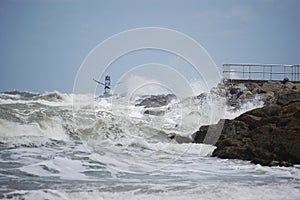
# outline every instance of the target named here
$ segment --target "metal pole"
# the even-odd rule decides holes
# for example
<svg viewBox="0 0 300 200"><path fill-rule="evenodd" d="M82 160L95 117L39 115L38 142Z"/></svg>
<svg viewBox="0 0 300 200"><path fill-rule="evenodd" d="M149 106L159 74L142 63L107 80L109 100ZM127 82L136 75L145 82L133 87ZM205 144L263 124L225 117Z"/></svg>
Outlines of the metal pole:
<svg viewBox="0 0 300 200"><path fill-rule="evenodd" d="M249 71L249 80L251 80L251 67L250 65L248 69Z"/></svg>
<svg viewBox="0 0 300 200"><path fill-rule="evenodd" d="M298 73L298 80L296 81L300 81L300 77L299 79L300 75L300 65L297 65Z"/></svg>
<svg viewBox="0 0 300 200"><path fill-rule="evenodd" d="M297 81L300 81L300 65L296 65L297 69Z"/></svg>
<svg viewBox="0 0 300 200"><path fill-rule="evenodd" d="M231 66L229 64L228 69L229 69L228 72L229 70L228 76L230 80L231 78Z"/></svg>
<svg viewBox="0 0 300 200"><path fill-rule="evenodd" d="M270 80L272 80L272 66L270 66Z"/></svg>
<svg viewBox="0 0 300 200"><path fill-rule="evenodd" d="M292 71L291 75L291 79L292 81L295 80L295 75L294 66L291 66L291 71Z"/></svg>
<svg viewBox="0 0 300 200"><path fill-rule="evenodd" d="M296 70L295 77L296 81L299 81L299 65L295 65L294 68L295 66L295 72Z"/></svg>
<svg viewBox="0 0 300 200"><path fill-rule="evenodd" d="M286 65L284 65L284 78L286 78Z"/></svg>
<svg viewBox="0 0 300 200"><path fill-rule="evenodd" d="M296 81L294 80L296 80L296 75L295 71L296 73L296 68L293 66L295 65L291 66L292 70L292 80Z"/></svg>

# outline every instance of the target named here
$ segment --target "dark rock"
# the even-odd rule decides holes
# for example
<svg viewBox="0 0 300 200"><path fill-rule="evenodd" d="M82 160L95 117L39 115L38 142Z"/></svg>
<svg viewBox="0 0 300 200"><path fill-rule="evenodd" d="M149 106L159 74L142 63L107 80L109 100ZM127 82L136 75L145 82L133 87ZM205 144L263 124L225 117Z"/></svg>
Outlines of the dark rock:
<svg viewBox="0 0 300 200"><path fill-rule="evenodd" d="M144 114L147 114L157 116L163 116L165 113L165 111L159 110L146 110L145 109Z"/></svg>
<svg viewBox="0 0 300 200"><path fill-rule="evenodd" d="M254 163L264 165L270 166L274 165L287 166L294 164L300 164L300 113L300 99L281 105L276 105L260 108L247 112L232 120L226 119L219 139L216 143L216 148L212 155L222 158L236 159L249 160ZM209 126L202 126L197 132L193 134L194 142L199 143L207 143L207 139L206 136Z"/></svg>
<svg viewBox="0 0 300 200"><path fill-rule="evenodd" d="M245 85L250 92L254 94L261 92L259 91L260 89L260 87L257 83L251 82L247 82L249 83L245 83Z"/></svg>
<svg viewBox="0 0 300 200"><path fill-rule="evenodd" d="M196 132L192 135L193 141L193 143L204 143L204 140L206 136L206 134L208 130L209 126L201 126L197 132Z"/></svg>
<svg viewBox="0 0 300 200"><path fill-rule="evenodd" d="M168 105L173 99L176 99L176 96L173 94L170 94L166 95L156 95L148 97L144 99L138 104L135 105L138 106L145 106L146 108L153 107L160 107Z"/></svg>
<svg viewBox="0 0 300 200"><path fill-rule="evenodd" d="M209 97L207 93L202 93L196 97L199 101L199 102L203 102L202 103L207 101L207 100Z"/></svg>
<svg viewBox="0 0 300 200"><path fill-rule="evenodd" d="M200 143L211 144L215 144L217 141L220 135L220 130L223 128L224 120L218 120L220 121L216 124L215 124L208 126L201 126L197 132L192 135L193 141L193 143ZM209 134L207 134L208 132L209 130Z"/></svg>
<svg viewBox="0 0 300 200"><path fill-rule="evenodd" d="M284 79L284 81L246 81L242 80L232 81L224 81L219 87L225 90L227 106L228 105L236 109L240 109L241 105L249 100L255 99L257 94L259 96L266 106L272 105L277 103L277 100L280 96L295 92L300 92L300 83L294 82ZM282 104L281 99L278 102ZM215 88L216 91L220 89ZM283 103L287 103L287 101Z"/></svg>
<svg viewBox="0 0 300 200"><path fill-rule="evenodd" d="M285 84L290 81L287 77L285 77L282 82L284 84Z"/></svg>
<svg viewBox="0 0 300 200"><path fill-rule="evenodd" d="M276 102L278 105L282 105L289 102L290 101L296 100L298 99L299 101L300 97L300 91L296 92L293 92L281 95L278 97Z"/></svg>
<svg viewBox="0 0 300 200"><path fill-rule="evenodd" d="M245 113L233 120L227 120L223 121L224 125L218 141L215 141L215 136L211 134L211 130L217 130L222 123L213 125L200 127L198 131L192 135L193 142L197 143L214 144L218 147L213 151L213 156L217 156L221 158L229 158L249 160L253 163L270 166L275 165L286 166L290 166L294 164L300 164L300 84L286 79L282 81L260 81L256 82L250 81L226 81L219 87L225 90L227 105L231 106L231 109L238 109L245 102L254 99L255 95L259 95L265 106ZM198 99L205 99L205 95L199 95ZM215 87L214 91L220 90Z"/></svg>
<svg viewBox="0 0 300 200"><path fill-rule="evenodd" d="M206 93L202 93L198 95L197 98L198 99L203 100L201 99L206 99L207 98L207 94Z"/></svg>
<svg viewBox="0 0 300 200"><path fill-rule="evenodd" d="M180 144L185 143L192 143L192 139L188 137L177 135L176 134L174 138L176 142Z"/></svg>
<svg viewBox="0 0 300 200"><path fill-rule="evenodd" d="M244 92L243 91L239 91L236 96L238 97L236 98L240 98L240 96L242 96Z"/></svg>
<svg viewBox="0 0 300 200"><path fill-rule="evenodd" d="M294 117L296 118L300 118L300 111L299 109L296 113L295 111Z"/></svg>
<svg viewBox="0 0 300 200"><path fill-rule="evenodd" d="M231 87L229 92L231 95L240 93L241 91L241 89L236 87L232 87L232 89Z"/></svg>

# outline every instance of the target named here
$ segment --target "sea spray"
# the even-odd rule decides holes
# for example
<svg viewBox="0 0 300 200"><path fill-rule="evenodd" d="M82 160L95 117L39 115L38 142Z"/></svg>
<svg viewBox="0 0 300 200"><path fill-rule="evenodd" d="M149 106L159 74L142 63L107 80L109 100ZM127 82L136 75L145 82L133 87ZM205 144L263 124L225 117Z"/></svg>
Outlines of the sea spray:
<svg viewBox="0 0 300 200"><path fill-rule="evenodd" d="M226 160L210 157L214 147L209 145L187 143L179 144L170 136L174 134L188 137L201 125L218 119L221 115L216 114L210 119L210 110L215 102L220 101L220 106L216 106L214 112L218 113L218 109L224 105L217 96L198 97L178 98L167 105L157 108L164 110L165 114L161 116L143 114L147 108L143 106L136 106L137 102L131 101L124 101L121 96L112 96L108 98L99 98L88 95L62 94L58 92L42 94L35 94L19 92L0 94L0 146L1 150L0 165L0 192L2 198L22 198L26 199L47 198L51 199L60 198L88 198L93 199L98 197L119 199L136 197L141 198L198 199L200 194L205 199L219 198L224 199L240 197L247 190L249 199L259 197L274 199L289 195L291 199L299 199L300 167L282 168L275 167L269 168L254 165L244 161L232 160ZM256 99L239 109L247 110L255 107L260 100ZM220 110L231 117L238 115L242 110ZM74 112L72 100L75 95L78 99L79 105ZM93 99L93 106L89 104L89 99ZM211 98L208 103L206 98ZM91 112L90 107L95 107ZM268 195L263 191L269 191Z"/></svg>

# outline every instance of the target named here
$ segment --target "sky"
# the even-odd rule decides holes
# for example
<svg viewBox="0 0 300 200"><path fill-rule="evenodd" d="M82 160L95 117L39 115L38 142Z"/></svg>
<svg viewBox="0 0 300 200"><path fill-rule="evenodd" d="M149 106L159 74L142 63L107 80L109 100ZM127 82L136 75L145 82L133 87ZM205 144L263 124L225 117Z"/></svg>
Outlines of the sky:
<svg viewBox="0 0 300 200"><path fill-rule="evenodd" d="M14 90L22 90L35 92L56 91L68 93L72 92L75 78L78 70L85 58L93 48L112 35L131 29L146 27L161 27L175 30L183 33L191 37L205 48L221 71L223 63L267 63L300 64L300 9L300 0L207 0L113 0L107 1L99 0L0 0L0 92ZM152 55L159 61L160 57L157 53ZM133 57L132 60L127 59L126 63L135 62ZM113 77L118 71L111 71Z"/></svg>

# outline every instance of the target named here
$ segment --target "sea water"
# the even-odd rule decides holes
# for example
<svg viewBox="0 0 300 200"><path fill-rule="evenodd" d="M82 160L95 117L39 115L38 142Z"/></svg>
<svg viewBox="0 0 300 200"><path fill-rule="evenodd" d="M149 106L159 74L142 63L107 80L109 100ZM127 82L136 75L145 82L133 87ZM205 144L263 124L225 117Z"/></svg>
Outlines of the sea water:
<svg viewBox="0 0 300 200"><path fill-rule="evenodd" d="M165 114L160 116L144 115L146 107L136 105L140 100L117 96L102 98L96 98L91 95L62 94L58 92L39 94L27 92L12 91L5 93L0 93L0 198L13 199L167 199L300 199L300 166L288 167L266 167L239 160L221 159L211 156L215 147L210 145L187 143L180 144L170 136L177 135L189 137L202 125L217 122L220 116L210 117L210 110L218 111L218 106L215 107L196 98L174 100L168 105L158 108L150 108L162 110ZM262 102L258 100L243 104L241 109L231 111L225 110L224 117L233 118L248 110L262 106ZM74 96L79 101L74 105ZM215 100L209 102L215 104Z"/></svg>

